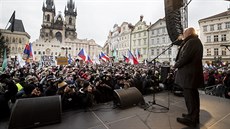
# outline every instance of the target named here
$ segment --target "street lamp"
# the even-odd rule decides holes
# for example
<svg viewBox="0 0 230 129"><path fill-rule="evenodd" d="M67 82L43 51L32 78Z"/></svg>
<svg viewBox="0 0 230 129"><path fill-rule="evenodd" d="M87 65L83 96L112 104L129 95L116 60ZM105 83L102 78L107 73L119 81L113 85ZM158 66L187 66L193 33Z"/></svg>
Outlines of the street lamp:
<svg viewBox="0 0 230 129"><path fill-rule="evenodd" d="M66 50L66 58L68 54L68 50L71 50L71 47L61 47L62 50Z"/></svg>

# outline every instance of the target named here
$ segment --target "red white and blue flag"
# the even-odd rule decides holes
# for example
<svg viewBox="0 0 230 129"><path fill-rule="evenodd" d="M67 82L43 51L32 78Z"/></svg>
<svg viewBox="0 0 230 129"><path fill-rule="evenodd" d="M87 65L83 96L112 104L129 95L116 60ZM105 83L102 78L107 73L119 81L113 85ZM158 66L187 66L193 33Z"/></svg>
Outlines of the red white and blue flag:
<svg viewBox="0 0 230 129"><path fill-rule="evenodd" d="M127 57L123 55L124 61L124 62L129 63L129 58L127 58Z"/></svg>
<svg viewBox="0 0 230 129"><path fill-rule="evenodd" d="M103 58L102 57L100 52L99 55L99 60L101 60L105 62L107 61Z"/></svg>
<svg viewBox="0 0 230 129"><path fill-rule="evenodd" d="M129 49L128 52L129 62L132 64L138 64L139 62L138 61L133 55Z"/></svg>
<svg viewBox="0 0 230 129"><path fill-rule="evenodd" d="M93 63L93 61L91 60L89 55L88 54L87 61L85 62L89 63Z"/></svg>
<svg viewBox="0 0 230 129"><path fill-rule="evenodd" d="M139 49L136 49L135 54L137 61L140 57L141 56L139 51L137 50Z"/></svg>
<svg viewBox="0 0 230 129"><path fill-rule="evenodd" d="M26 59L31 58L29 57L33 57L32 48L32 44L30 43L28 44L26 44L25 48L23 53L24 53Z"/></svg>
<svg viewBox="0 0 230 129"><path fill-rule="evenodd" d="M82 60L87 61L88 59L88 55L83 48L82 48L80 52L79 51L78 56L82 58Z"/></svg>
<svg viewBox="0 0 230 129"><path fill-rule="evenodd" d="M110 58L104 53L102 51L100 55L101 57L101 59L108 61L109 61Z"/></svg>

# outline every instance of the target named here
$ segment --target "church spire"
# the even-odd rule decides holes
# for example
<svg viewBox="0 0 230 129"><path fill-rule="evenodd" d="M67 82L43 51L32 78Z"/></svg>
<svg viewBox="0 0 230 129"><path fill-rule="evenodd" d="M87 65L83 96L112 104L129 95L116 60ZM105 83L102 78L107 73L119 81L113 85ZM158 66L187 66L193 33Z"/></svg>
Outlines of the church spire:
<svg viewBox="0 0 230 129"><path fill-rule="evenodd" d="M53 0L46 0L46 8L49 9L53 9L54 8L54 4Z"/></svg>
<svg viewBox="0 0 230 129"><path fill-rule="evenodd" d="M69 14L70 15L76 16L77 15L76 12L75 6L75 2L72 1L74 0L68 0L67 3L67 9L65 6L65 15Z"/></svg>
<svg viewBox="0 0 230 129"><path fill-rule="evenodd" d="M69 12L74 12L75 4L75 2L74 4L72 0L71 0L67 2L67 8Z"/></svg>

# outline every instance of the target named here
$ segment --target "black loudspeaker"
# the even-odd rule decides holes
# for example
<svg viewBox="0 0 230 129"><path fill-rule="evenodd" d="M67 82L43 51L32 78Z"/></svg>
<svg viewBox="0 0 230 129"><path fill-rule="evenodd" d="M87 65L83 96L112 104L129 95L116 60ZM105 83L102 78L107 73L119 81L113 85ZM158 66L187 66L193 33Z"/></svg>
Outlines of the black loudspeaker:
<svg viewBox="0 0 230 129"><path fill-rule="evenodd" d="M117 105L118 106L122 108L126 108L140 103L142 104L144 103L144 99L140 91L135 87L129 87L131 88L124 89L120 89L114 90L114 99L115 99L114 101Z"/></svg>
<svg viewBox="0 0 230 129"><path fill-rule="evenodd" d="M48 97L38 97L34 98L18 99L15 104L12 110L9 123L9 129L22 129L36 127L44 125L52 124L61 122L61 115L62 111L61 104L61 96L50 96Z"/></svg>
<svg viewBox="0 0 230 129"><path fill-rule="evenodd" d="M183 0L166 0L164 1L165 5L165 12L166 26L169 36L170 39L173 43L176 39L177 41L178 36L183 33L183 29L181 21L181 11L180 9L183 5Z"/></svg>
<svg viewBox="0 0 230 129"><path fill-rule="evenodd" d="M183 0L165 0L165 8L175 10L180 9L183 5Z"/></svg>
<svg viewBox="0 0 230 129"><path fill-rule="evenodd" d="M170 71L170 67L161 67L161 81L163 82L167 79L168 75L168 74Z"/></svg>

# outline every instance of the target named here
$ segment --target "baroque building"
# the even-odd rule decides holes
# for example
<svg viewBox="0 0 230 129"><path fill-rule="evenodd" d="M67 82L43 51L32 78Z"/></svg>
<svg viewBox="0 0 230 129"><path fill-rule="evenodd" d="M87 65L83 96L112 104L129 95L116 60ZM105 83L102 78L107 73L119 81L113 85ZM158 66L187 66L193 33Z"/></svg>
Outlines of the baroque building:
<svg viewBox="0 0 230 129"><path fill-rule="evenodd" d="M148 29L149 25L147 25L145 21L143 19L143 14L142 16L141 14L140 19L135 25L133 30L131 34L132 35L131 38L131 45L130 49L132 53L135 53L136 49L140 53L141 57L139 60L139 61L143 61L143 60L148 58Z"/></svg>
<svg viewBox="0 0 230 129"><path fill-rule="evenodd" d="M166 23L165 18L162 18L157 21L148 28L149 38L148 37L149 49L148 60L150 61L154 59L157 56L162 53L156 60L156 61L165 62L169 62L172 66L175 62L175 59L178 49L177 45L176 47L175 45L168 49L169 45L172 43L169 37L166 27ZM166 50L168 51L165 51ZM164 51L166 52L163 52Z"/></svg>
<svg viewBox="0 0 230 129"><path fill-rule="evenodd" d="M108 53L110 57L111 56L116 56L116 58L120 61L124 60L123 59L123 55L128 56L128 50L130 50L135 56L136 52L137 49L140 54L142 56L138 59L141 64L144 60L153 61L153 59L169 47L170 44L172 43L167 32L165 18L161 19L160 19L153 24L147 25L145 21L143 20L143 16L141 15L139 20L134 26L130 23L124 22L119 27L116 23L113 28L113 31L110 31L106 41L103 48L104 52ZM173 65L175 62L175 58L178 50L178 46L173 46L168 50L160 56L158 57L157 61ZM117 55L114 55L114 51L115 53Z"/></svg>
<svg viewBox="0 0 230 129"><path fill-rule="evenodd" d="M204 47L203 58L203 62L209 64L213 64L218 65L221 63L227 63L230 59L229 54L230 56L230 50L227 49L226 45L229 46L230 44L230 9L229 9L226 11L221 13L205 18L199 20L200 32L200 37Z"/></svg>
<svg viewBox="0 0 230 129"><path fill-rule="evenodd" d="M70 55L73 57L77 57L77 55L82 48L92 57L93 55L97 55L101 52L102 48L92 39L88 40L89 39L79 39L77 36L76 30L77 14L77 9L75 6L75 2L72 1L74 0L68 0L64 10L64 18L61 13L61 12L56 13L56 9L55 7L54 0L46 0L46 1L43 5L42 9L43 13L43 18L41 27L40 32L40 37L34 42L33 43L33 50L37 61L40 60L40 57L35 55L39 55L56 56L54 57L62 56L66 56Z"/></svg>

